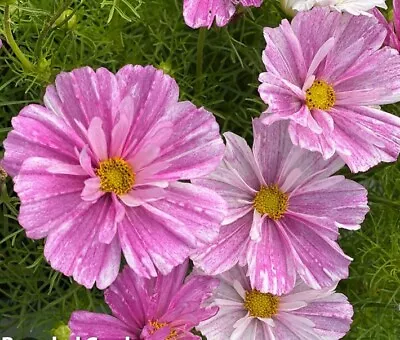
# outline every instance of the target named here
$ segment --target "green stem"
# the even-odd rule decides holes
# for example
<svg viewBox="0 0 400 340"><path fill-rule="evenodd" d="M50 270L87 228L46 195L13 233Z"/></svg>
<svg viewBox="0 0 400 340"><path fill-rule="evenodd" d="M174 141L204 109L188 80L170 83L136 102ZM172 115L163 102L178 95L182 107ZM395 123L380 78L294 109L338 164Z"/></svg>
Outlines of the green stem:
<svg viewBox="0 0 400 340"><path fill-rule="evenodd" d="M40 58L41 54L41 51L42 47L44 38L46 37L56 21L68 7L72 4L74 0L67 0L54 14L51 18L47 23L41 32L38 38L35 49L35 54L36 58Z"/></svg>
<svg viewBox="0 0 400 340"><path fill-rule="evenodd" d="M35 68L33 64L28 60L22 51L21 51L13 37L11 29L11 21L10 14L9 5L5 5L4 16L4 31L7 42L21 63L24 69L28 71L33 71Z"/></svg>
<svg viewBox="0 0 400 340"><path fill-rule="evenodd" d="M203 83L203 78L202 80L203 72L203 63L204 47L207 29L205 28L199 28L199 33L197 45L197 54L196 75L196 94L198 94L202 91Z"/></svg>
<svg viewBox="0 0 400 340"><path fill-rule="evenodd" d="M368 195L368 200L373 203L379 203L399 208L400 206L400 202L397 202L389 200L385 198L384 198L371 194Z"/></svg>

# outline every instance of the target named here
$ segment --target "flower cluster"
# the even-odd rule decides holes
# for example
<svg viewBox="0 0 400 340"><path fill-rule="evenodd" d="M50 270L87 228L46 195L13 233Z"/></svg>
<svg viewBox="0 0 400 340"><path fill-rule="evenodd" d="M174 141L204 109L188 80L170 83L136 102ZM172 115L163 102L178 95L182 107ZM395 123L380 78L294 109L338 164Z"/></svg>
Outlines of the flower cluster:
<svg viewBox="0 0 400 340"><path fill-rule="evenodd" d="M367 191L363 186L336 173L346 164L352 172L366 171L378 163L395 161L400 153L400 118L382 110L380 106L400 101L400 24L399 1L394 1L395 23L389 23L374 6L385 7L385 1L297 0L283 2L298 12L291 22L285 19L278 28L264 28L266 47L262 55L266 70L259 75L259 93L268 108L253 122L253 145L251 149L245 139L231 132L224 132L225 145L221 137L218 124L212 113L187 101L179 101L179 87L171 77L151 66L125 66L115 74L103 68L96 70L86 67L58 75L54 84L47 88L43 105L28 105L12 121L13 128L4 143L5 153L1 165L14 180L14 188L20 199L19 221L30 239L46 238L44 255L53 268L88 288L106 289L104 295L113 315L75 311L68 322L72 337L85 339L95 336L102 340L135 339L159 340L200 339L192 331L195 327L211 340L314 339L338 339L346 335L352 321L353 309L345 296L334 291L338 282L348 277L351 260L338 245L339 229L358 230L368 211ZM193 28L227 25L239 5L261 7L262 0L185 0L183 10L186 23ZM122 254L127 265L120 271Z"/></svg>

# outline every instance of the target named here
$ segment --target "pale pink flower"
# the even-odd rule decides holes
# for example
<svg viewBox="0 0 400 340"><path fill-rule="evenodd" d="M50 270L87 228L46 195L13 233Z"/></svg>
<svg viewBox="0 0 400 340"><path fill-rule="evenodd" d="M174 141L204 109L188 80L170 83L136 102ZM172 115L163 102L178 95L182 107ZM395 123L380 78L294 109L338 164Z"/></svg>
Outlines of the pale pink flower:
<svg viewBox="0 0 400 340"><path fill-rule="evenodd" d="M89 288L96 282L98 288L103 289L110 285L118 274L122 251L128 264L137 275L148 277L157 275L157 269L163 274L170 272L174 266L182 263L193 250L210 243L218 235L220 223L225 213L225 202L214 192L192 184L178 181L190 179L204 175L215 169L223 156L224 145L214 116L202 108L198 109L191 102L178 102L179 90L175 81L161 71L149 66L145 67L128 65L119 70L116 75L102 68L95 71L87 67L58 75L54 86L48 86L44 99L45 106L31 105L24 108L12 121L13 129L4 143L5 153L3 164L6 171L14 177L15 189L21 201L19 221L29 237L35 239L46 238L44 255L54 269L74 278L77 282Z"/></svg>
<svg viewBox="0 0 400 340"><path fill-rule="evenodd" d="M380 110L377 106L397 102L400 98L400 57L398 51L388 47L381 48L386 36L385 27L379 24L376 18L331 12L325 8L315 8L311 11L297 13L291 24L285 19L278 28L265 28L264 33L267 45L262 57L267 71L258 77L262 84L258 87L261 97L269 106L262 119L266 125L278 120L290 120L289 131L292 142L300 147L320 152L326 160L337 154L343 159L353 172L365 171L380 162L391 162L396 160L400 151L400 118Z"/></svg>
<svg viewBox="0 0 400 340"><path fill-rule="evenodd" d="M208 276L193 275L184 282L189 263L185 263L174 268L171 273L165 276L160 274L155 278L147 279L139 277L128 267L123 270L115 281L105 292L105 300L112 312L113 316L105 314L77 311L72 314L69 323L69 327L71 331L71 339L76 339L79 335L81 340L85 340L92 336L96 336L99 340L125 340L127 336L132 340L146 339L151 340L178 340L201 339L190 332L193 327L197 326L200 322L208 319L216 314L218 307L206 306L205 300L211 297L212 293L219 284L218 280Z"/></svg>
<svg viewBox="0 0 400 340"><path fill-rule="evenodd" d="M345 295L335 292L336 284L321 290L312 290L299 280L293 290L289 293L281 296L277 296L267 293L262 293L254 289L245 274L245 269L237 266L228 271L216 277L220 280L220 285L214 292L210 305L219 307L218 313L212 318L202 322L197 328L210 340L287 340L291 339L302 340L333 340L342 338L349 330L353 314L353 310Z"/></svg>
<svg viewBox="0 0 400 340"><path fill-rule="evenodd" d="M228 211L218 238L211 247L200 249L198 253L192 256L195 264L209 274L218 274L230 269L238 262L241 266L248 264L248 273L253 287L263 292L268 292L279 295L290 292L294 287L297 273L310 286L315 289L331 286L335 282L348 276L348 268L351 258L347 257L337 244L338 228L354 230L359 228L368 210L367 201L367 192L361 185L342 176L331 176L345 164L337 157L332 157L326 162L319 153L299 148L292 144L287 133L287 122L277 122L267 127L258 119L253 120L254 145L252 151L244 139L230 132L224 134L227 144L223 162L214 172L204 178L195 180L195 183L216 191L228 202Z"/></svg>
<svg viewBox="0 0 400 340"><path fill-rule="evenodd" d="M210 28L215 20L216 24L219 26L226 26L236 11L236 6L240 4L241 5L247 7L251 6L260 7L263 1L264 0L184 0L183 12L185 21L187 25L193 28L206 27Z"/></svg>

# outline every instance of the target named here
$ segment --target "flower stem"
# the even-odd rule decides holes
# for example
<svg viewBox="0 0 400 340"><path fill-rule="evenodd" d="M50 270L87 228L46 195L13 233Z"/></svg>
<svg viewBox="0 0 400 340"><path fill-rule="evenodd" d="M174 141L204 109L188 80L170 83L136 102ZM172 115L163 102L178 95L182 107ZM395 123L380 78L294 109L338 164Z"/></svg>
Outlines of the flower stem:
<svg viewBox="0 0 400 340"><path fill-rule="evenodd" d="M205 28L199 28L199 33L197 45L197 54L196 75L196 85L195 90L196 94L198 94L202 91L203 83L203 78L202 80L203 72L203 64L204 46L206 35L207 29Z"/></svg>
<svg viewBox="0 0 400 340"><path fill-rule="evenodd" d="M371 194L369 194L368 197L369 201L373 203L379 203L394 207L399 208L400 206L400 202L392 201L388 199Z"/></svg>
<svg viewBox="0 0 400 340"><path fill-rule="evenodd" d="M73 0L66 0L61 7L57 10L44 27L41 32L38 38L35 49L35 55L38 59L40 56L44 38L46 37L52 28L54 24L64 11L69 8L69 7L73 2Z"/></svg>
<svg viewBox="0 0 400 340"><path fill-rule="evenodd" d="M28 71L33 71L35 68L33 64L28 60L22 51L21 51L13 37L11 29L11 22L9 5L6 5L4 11L4 31L7 42L21 63L24 69Z"/></svg>

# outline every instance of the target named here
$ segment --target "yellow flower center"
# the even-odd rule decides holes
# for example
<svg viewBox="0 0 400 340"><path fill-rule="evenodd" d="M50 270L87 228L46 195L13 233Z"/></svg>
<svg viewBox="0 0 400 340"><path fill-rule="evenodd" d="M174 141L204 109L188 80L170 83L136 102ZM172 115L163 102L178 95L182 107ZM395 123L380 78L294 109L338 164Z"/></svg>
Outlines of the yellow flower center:
<svg viewBox="0 0 400 340"><path fill-rule="evenodd" d="M249 312L250 316L254 317L265 318L270 318L278 313L279 300L278 296L273 295L269 293L262 293L257 290L250 291L246 291L244 305L245 309Z"/></svg>
<svg viewBox="0 0 400 340"><path fill-rule="evenodd" d="M135 174L131 166L127 162L120 158L111 158L104 161L100 162L99 168L95 170L97 175L100 179L100 189L104 192L113 192L118 195L122 195L128 193L132 188L135 182Z"/></svg>
<svg viewBox="0 0 400 340"><path fill-rule="evenodd" d="M149 323L153 328L154 329L150 331L150 334L153 334L158 330L166 326L168 324L165 322L153 321L149 321ZM178 334L176 330L172 328L169 334L165 339L166 340L177 340L178 338Z"/></svg>
<svg viewBox="0 0 400 340"><path fill-rule="evenodd" d="M334 106L336 99L335 92L332 86L324 81L318 80L313 83L313 84L306 92L306 104L310 110L314 109L318 109L326 111L330 109Z"/></svg>
<svg viewBox="0 0 400 340"><path fill-rule="evenodd" d="M271 186L265 186L261 187L260 191L256 195L254 201L254 207L258 213L262 215L266 214L272 219L277 220L281 218L287 210L288 204L288 195L284 193L279 189L277 185L273 185Z"/></svg>

